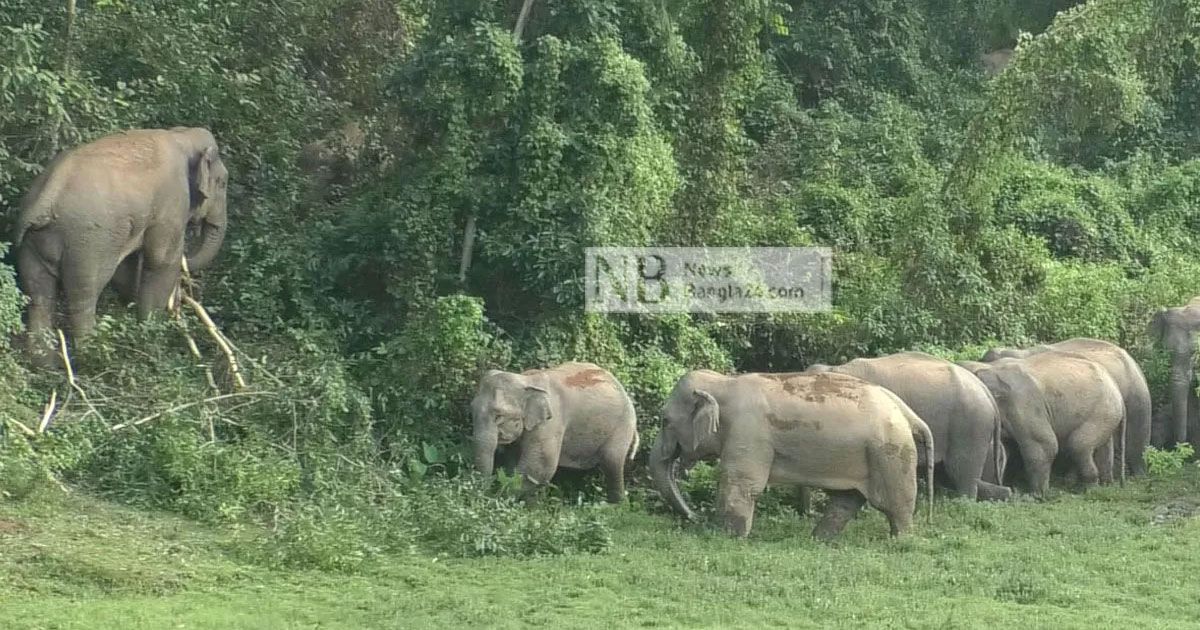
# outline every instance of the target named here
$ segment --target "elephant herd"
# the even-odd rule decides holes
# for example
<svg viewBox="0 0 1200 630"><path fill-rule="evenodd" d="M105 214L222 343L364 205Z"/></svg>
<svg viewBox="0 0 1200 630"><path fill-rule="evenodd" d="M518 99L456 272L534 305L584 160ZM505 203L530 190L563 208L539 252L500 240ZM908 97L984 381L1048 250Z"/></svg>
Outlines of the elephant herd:
<svg viewBox="0 0 1200 630"><path fill-rule="evenodd" d="M1147 381L1127 351L1107 341L1080 338L1022 349L993 348L977 361L950 362L918 351L854 360L838 366L812 365L804 372L725 375L701 369L681 376L662 409L664 423L648 458L656 488L674 511L692 516L675 477L700 460L719 460L718 507L726 526L739 536L750 532L756 499L769 483L824 489L829 501L813 535L832 538L866 502L887 515L893 536L906 531L916 510L918 476L926 477L931 504L936 470L946 491L972 499L1006 501L1019 480L1033 495L1044 496L1055 468L1084 488L1145 472L1144 452L1158 428L1157 445L1200 439L1200 406L1193 383L1194 335L1200 328L1200 296L1180 307L1162 309L1152 318L1151 333L1171 353L1170 403L1156 422ZM169 305L184 269L200 270L215 260L226 234L228 173L213 134L205 128L175 128L120 131L62 152L35 178L22 201L13 241L20 286L29 299L27 330L34 361L48 362L45 332L52 329L60 295L72 338L83 339L93 330L98 297L110 283L145 318ZM549 481L558 468L602 469L610 502L623 500L625 466L638 450L637 414L626 390L609 371L591 363L571 363L517 374L492 369L482 376L472 404L476 469L492 474L497 446L511 445L519 453L516 467L528 492Z"/></svg>
<svg viewBox="0 0 1200 630"><path fill-rule="evenodd" d="M834 538L866 503L885 514L893 537L909 529L917 509L918 479L925 478L931 512L933 489L976 500L1006 501L1017 485L1038 498L1046 497L1054 472L1082 490L1146 473L1145 452L1152 434L1151 394L1142 370L1128 351L1099 339L1079 338L1026 348L992 348L977 361L950 361L914 350L832 366L816 364L802 372L723 374L707 370L691 370L680 378L661 409L663 423L649 455L649 470L656 490L675 512L688 519L695 515L679 488L677 477L700 461L718 461L717 511L726 529L741 537L750 532L757 498L769 484L801 487L801 511L808 510L808 488L823 489L829 501L812 534L819 539ZM498 445L517 445L516 469L527 495L550 481L557 468L589 469L599 466L606 479L609 502L622 501L624 467L637 451L636 411L626 390L610 372L592 363L569 362L547 369L513 373L491 369L483 376L471 404L477 470L491 475ZM1167 308L1155 318L1155 326L1170 329L1177 312Z"/></svg>

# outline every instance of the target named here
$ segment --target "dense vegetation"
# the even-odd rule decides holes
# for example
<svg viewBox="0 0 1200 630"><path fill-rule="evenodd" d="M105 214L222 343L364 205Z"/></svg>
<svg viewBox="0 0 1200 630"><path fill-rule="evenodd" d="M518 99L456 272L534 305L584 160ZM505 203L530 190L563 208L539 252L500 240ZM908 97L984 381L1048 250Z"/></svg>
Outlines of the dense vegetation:
<svg viewBox="0 0 1200 630"><path fill-rule="evenodd" d="M108 498L226 524L270 524L272 533L252 556L264 562L353 570L382 551L420 549L462 555L527 555L605 549L613 536L603 511L552 504L529 511L465 473L468 400L481 367L527 367L571 359L596 361L622 378L638 403L643 450L653 442L661 400L686 368L785 370L910 348L975 359L985 343L1021 344L1083 335L1113 339L1140 359L1161 401L1166 373L1144 331L1153 310L1194 296L1200 259L1200 0L1058 0L1034 9L1021 0L847 0L765 1L536 0L519 41L513 35L521 3L456 0L175 0L67 2L0 0L0 215L9 222L26 184L57 150L119 128L200 125L215 131L231 172L231 230L218 266L200 278L201 299L237 348L251 388L232 397L226 361L189 313L141 325L112 302L95 342L72 356L74 375L27 372L15 352L0 353L0 493L18 498L54 481L83 487ZM825 245L835 248L835 310L810 315L608 317L582 314L583 247L602 244ZM20 303L9 261L0 265L0 346L19 327ZM590 501L600 496L592 478L565 479L558 494ZM980 54L1017 46L1006 71L986 77ZM471 262L459 276L467 224L477 228ZM712 478L699 473L688 483L701 505ZM318 175L307 156L318 139L326 143ZM657 499L634 488L633 505L654 508ZM188 352L183 326L200 342L201 358ZM48 429L40 430L50 392L56 397Z"/></svg>

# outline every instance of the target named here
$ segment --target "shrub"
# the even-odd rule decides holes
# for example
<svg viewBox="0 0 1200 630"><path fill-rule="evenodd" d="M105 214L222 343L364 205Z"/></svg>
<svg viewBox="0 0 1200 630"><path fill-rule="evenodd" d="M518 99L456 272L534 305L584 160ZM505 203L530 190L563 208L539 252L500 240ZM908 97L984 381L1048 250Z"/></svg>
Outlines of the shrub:
<svg viewBox="0 0 1200 630"><path fill-rule="evenodd" d="M17 287L14 269L0 262L0 353L10 346L10 337L18 332L22 326L22 320L21 316L24 300ZM0 242L0 261L4 259L9 247L7 243Z"/></svg>
<svg viewBox="0 0 1200 630"><path fill-rule="evenodd" d="M1174 473L1182 469L1184 465L1195 453L1193 447L1187 443L1179 443L1172 449L1160 449L1152 446L1147 448L1145 455L1150 474L1156 476L1166 476Z"/></svg>

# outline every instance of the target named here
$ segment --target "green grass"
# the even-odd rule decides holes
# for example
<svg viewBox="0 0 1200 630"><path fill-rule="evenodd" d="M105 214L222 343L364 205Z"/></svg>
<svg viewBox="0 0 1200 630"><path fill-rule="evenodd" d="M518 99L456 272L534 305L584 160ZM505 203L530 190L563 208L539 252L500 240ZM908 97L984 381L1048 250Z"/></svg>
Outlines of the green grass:
<svg viewBox="0 0 1200 630"><path fill-rule="evenodd" d="M807 537L813 521L773 516L759 520L749 540L738 541L701 526L682 528L666 516L613 507L614 545L607 553L531 559L460 560L417 555L379 558L367 572L353 575L273 570L254 565L238 549L256 532L203 526L168 515L149 513L95 500L74 492L0 504L0 628L210 628L214 629L496 627L838 627L977 628L995 624L1092 629L1120 622L1141 627L1193 629L1200 620L1200 517L1173 517L1200 505L1200 470L1191 465L1177 475L1098 490L1083 496L1061 493L1046 503L979 504L939 499L933 525L920 522L908 538L888 540L883 518L875 511L865 511L833 546L816 543Z"/></svg>

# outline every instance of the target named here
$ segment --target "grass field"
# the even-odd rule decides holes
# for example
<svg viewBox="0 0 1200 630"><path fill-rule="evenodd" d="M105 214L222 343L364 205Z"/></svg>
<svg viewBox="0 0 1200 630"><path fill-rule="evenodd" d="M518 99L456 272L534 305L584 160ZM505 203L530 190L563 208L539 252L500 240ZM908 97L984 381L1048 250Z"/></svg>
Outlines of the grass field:
<svg viewBox="0 0 1200 630"><path fill-rule="evenodd" d="M1157 628L1200 628L1200 519L1189 514L1200 508L1200 470L1193 465L1175 475L1097 490L1085 496L1060 493L1046 503L979 504L939 499L933 525L920 522L909 537L889 541L881 514L865 511L834 545L821 545L807 537L813 521L779 516L759 519L749 540L737 541L701 526L683 528L664 515L642 513L627 507L610 508L615 542L607 553L530 559L448 559L417 555L379 558L366 572L353 575L267 569L245 560L238 548L254 532L203 526L168 515L148 513L92 499L75 492L0 504L0 628L76 628L80 629L191 628L232 629L302 628L553 627L840 627L963 628L1010 626L1096 629L1118 623Z"/></svg>

